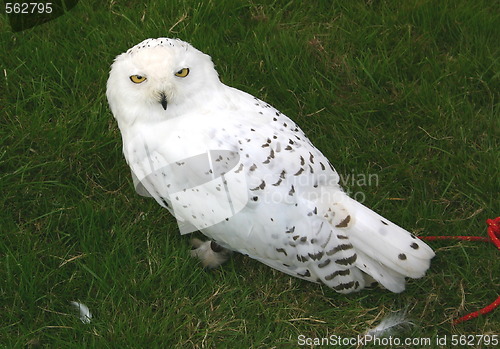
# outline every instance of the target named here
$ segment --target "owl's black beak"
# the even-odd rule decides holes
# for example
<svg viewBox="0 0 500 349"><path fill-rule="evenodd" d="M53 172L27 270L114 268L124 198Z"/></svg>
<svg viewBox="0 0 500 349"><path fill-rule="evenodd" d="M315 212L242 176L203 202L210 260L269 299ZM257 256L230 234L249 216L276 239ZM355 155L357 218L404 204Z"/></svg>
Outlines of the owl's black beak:
<svg viewBox="0 0 500 349"><path fill-rule="evenodd" d="M167 100L166 95L163 93L161 93L160 98L161 96L160 102L164 110L168 109L167 108L168 103Z"/></svg>

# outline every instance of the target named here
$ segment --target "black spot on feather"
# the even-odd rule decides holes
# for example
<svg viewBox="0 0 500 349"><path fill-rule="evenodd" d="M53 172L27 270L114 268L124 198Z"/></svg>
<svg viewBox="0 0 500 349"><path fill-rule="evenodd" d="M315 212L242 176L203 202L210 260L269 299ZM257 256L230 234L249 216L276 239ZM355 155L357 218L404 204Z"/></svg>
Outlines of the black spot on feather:
<svg viewBox="0 0 500 349"><path fill-rule="evenodd" d="M354 254L350 257L344 258L336 260L335 259L335 263L339 264L340 265L349 265L353 264L356 260L358 255Z"/></svg>
<svg viewBox="0 0 500 349"><path fill-rule="evenodd" d="M242 168L243 170L244 165L242 164L240 164L240 165L236 171L234 172L237 173L241 172Z"/></svg>
<svg viewBox="0 0 500 349"><path fill-rule="evenodd" d="M266 184L264 180L262 180L260 185L254 188L250 189L251 191L260 190L258 189L263 190L265 188Z"/></svg>
<svg viewBox="0 0 500 349"><path fill-rule="evenodd" d="M336 227L340 228L344 228L348 226L348 222L349 223L351 218L350 215L347 215L346 218L343 219L340 223L335 226Z"/></svg>
<svg viewBox="0 0 500 349"><path fill-rule="evenodd" d="M301 174L304 170L303 168L300 168L299 171L298 171L293 175L296 176L297 176Z"/></svg>
<svg viewBox="0 0 500 349"><path fill-rule="evenodd" d="M326 280L328 281L331 280L337 276L345 276L350 274L349 268L344 270L338 270L334 272L333 273L326 276L325 279Z"/></svg>
<svg viewBox="0 0 500 349"><path fill-rule="evenodd" d="M324 253L325 252L321 251L313 254L309 253L308 252L309 257L314 260L319 260L323 257Z"/></svg>
<svg viewBox="0 0 500 349"><path fill-rule="evenodd" d="M160 198L163 203L167 208L170 207L168 203L165 199L166 198L161 197Z"/></svg>
<svg viewBox="0 0 500 349"><path fill-rule="evenodd" d="M333 286L333 289L337 290L335 291L340 291L352 288L355 286L355 282L353 281L351 281L347 283L340 283L339 285Z"/></svg>
<svg viewBox="0 0 500 349"><path fill-rule="evenodd" d="M297 273L298 276L303 277L309 277L311 276L310 271L306 269L306 272L303 274Z"/></svg>
<svg viewBox="0 0 500 349"><path fill-rule="evenodd" d="M283 248L276 248L276 251L279 253L283 253L286 257L287 255L286 249L285 251Z"/></svg>
<svg viewBox="0 0 500 349"><path fill-rule="evenodd" d="M327 256L330 256L340 251L345 250L351 249L354 247L350 244L343 244L339 245L326 252Z"/></svg>
<svg viewBox="0 0 500 349"><path fill-rule="evenodd" d="M330 259L326 259L326 260L318 264L319 269L320 268L323 268L328 265L329 265L331 261Z"/></svg>

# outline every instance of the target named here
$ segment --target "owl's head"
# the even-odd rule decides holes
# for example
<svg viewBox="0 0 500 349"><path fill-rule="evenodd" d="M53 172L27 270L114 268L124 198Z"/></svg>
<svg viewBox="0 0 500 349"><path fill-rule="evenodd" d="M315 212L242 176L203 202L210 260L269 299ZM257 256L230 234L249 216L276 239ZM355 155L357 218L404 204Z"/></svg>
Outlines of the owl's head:
<svg viewBox="0 0 500 349"><path fill-rule="evenodd" d="M113 114L118 121L128 123L133 122L138 118L165 118L181 114L183 109L187 109L195 104L206 102L206 92L217 88L220 82L210 56L206 55L189 44L178 39L160 38L145 40L117 57L111 67L110 75L107 84L107 98Z"/></svg>

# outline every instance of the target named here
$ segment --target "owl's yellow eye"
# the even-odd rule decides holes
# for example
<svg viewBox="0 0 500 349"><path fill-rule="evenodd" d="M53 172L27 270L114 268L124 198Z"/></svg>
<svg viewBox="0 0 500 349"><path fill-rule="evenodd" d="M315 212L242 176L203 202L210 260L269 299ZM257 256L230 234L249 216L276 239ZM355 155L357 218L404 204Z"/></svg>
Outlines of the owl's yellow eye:
<svg viewBox="0 0 500 349"><path fill-rule="evenodd" d="M146 80L146 77L139 75L132 75L131 77L130 75L130 80L134 83L139 84L137 83L141 83Z"/></svg>
<svg viewBox="0 0 500 349"><path fill-rule="evenodd" d="M186 77L189 73L189 68L184 68L175 73L176 76L181 77Z"/></svg>

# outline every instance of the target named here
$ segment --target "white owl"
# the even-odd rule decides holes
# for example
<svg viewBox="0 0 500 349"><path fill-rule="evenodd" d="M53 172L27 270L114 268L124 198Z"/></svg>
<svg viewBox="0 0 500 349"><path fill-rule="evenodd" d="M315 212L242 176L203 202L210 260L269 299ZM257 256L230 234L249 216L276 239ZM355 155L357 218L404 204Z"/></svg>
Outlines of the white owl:
<svg viewBox="0 0 500 349"><path fill-rule="evenodd" d="M358 291L375 281L395 293L405 289L405 277L419 278L424 275L434 254L431 248L413 235L347 196L339 185L339 176L329 162L293 121L270 105L246 93L221 83L210 57L179 39L159 38L145 40L117 57L112 66L107 86L107 98L122 135L124 155L130 167L138 193L152 197L175 216L183 233L199 230L212 241L203 242L195 240L193 254L201 259L205 266L214 267L225 261L229 251L237 251L290 275L314 282L320 282L343 294Z"/></svg>

